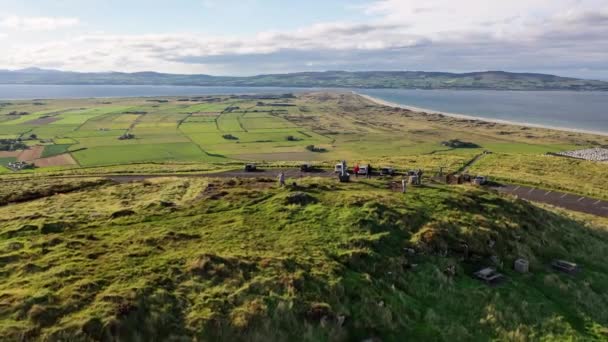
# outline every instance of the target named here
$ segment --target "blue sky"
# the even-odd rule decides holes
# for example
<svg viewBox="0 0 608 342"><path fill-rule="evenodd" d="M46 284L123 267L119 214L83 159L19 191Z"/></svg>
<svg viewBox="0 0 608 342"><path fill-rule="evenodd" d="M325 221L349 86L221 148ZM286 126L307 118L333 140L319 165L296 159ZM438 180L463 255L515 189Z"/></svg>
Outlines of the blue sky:
<svg viewBox="0 0 608 342"><path fill-rule="evenodd" d="M365 19L365 15L356 8L366 4L365 0L359 1L340 0L324 1L315 0L307 1L295 1L286 5L287 1L269 0L177 0L170 1L153 0L37 0L2 0L2 12L27 16L60 17L77 17L89 30L101 30L118 33L183 32L202 32L220 34L246 34L252 31L271 30L285 30L294 29L318 22Z"/></svg>
<svg viewBox="0 0 608 342"><path fill-rule="evenodd" d="M608 0L425 0L334 0L330 1L226 0L132 0L0 0L0 44L11 47L0 55L0 69L15 69L32 66L77 71L138 71L149 70L178 73L205 73L217 75L244 75L301 71L344 70L420 70L461 72L483 70L542 72L589 78L608 79Z"/></svg>

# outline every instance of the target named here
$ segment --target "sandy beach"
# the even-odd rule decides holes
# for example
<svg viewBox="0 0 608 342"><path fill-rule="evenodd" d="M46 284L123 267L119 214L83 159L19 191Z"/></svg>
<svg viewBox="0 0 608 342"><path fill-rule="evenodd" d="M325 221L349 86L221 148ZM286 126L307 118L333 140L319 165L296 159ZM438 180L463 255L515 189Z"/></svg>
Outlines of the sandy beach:
<svg viewBox="0 0 608 342"><path fill-rule="evenodd" d="M493 123L522 126L527 127L549 129L576 133L591 134L604 136L608 136L608 132L604 132L571 128L537 124L489 118L456 113L446 112L400 104L388 101L367 95L355 92L352 92L370 101L380 105L410 110L412 111L433 114L438 114L459 119L468 120L475 120Z"/></svg>

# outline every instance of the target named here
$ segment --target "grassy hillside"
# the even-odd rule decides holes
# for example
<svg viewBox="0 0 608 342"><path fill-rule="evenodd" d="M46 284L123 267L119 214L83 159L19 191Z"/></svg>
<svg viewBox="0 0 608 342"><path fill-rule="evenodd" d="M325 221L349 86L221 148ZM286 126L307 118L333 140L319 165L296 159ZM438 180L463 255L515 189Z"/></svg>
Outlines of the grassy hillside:
<svg viewBox="0 0 608 342"><path fill-rule="evenodd" d="M544 74L516 73L497 71L466 73L427 72L415 71L380 71L358 72L333 71L323 72L309 72L286 74L262 75L247 77L220 77L205 75L176 75L151 72L129 73L87 73L63 72L48 70L27 69L18 71L0 71L0 83L19 84L102 84L125 85L188 85L211 86L264 86L309 87L362 88L404 88L427 89L481 89L504 90L608 90L608 82L576 79Z"/></svg>
<svg viewBox="0 0 608 342"><path fill-rule="evenodd" d="M608 164L567 158L556 158L546 155L493 154L482 158L470 168L470 173L490 174L496 179L511 183L531 185L543 188L575 193L596 198L608 199L608 183L606 179Z"/></svg>
<svg viewBox="0 0 608 342"><path fill-rule="evenodd" d="M277 189L273 181L168 178L129 184L113 184L101 181L61 180L39 177L35 182L14 180L0 195L23 200L0 208L0 340L253 340L360 340L373 337L385 340L600 340L608 338L608 299L604 293L608 285L608 222L603 219L568 215L469 187L423 187L410 190L406 195L391 191L385 180L372 180L343 185L330 180L312 178L300 181L297 187ZM494 262L509 279L497 287L490 287L470 277L473 270ZM556 257L580 263L583 271L573 276L552 272L547 264ZM522 275L510 271L514 258L529 258L532 274ZM452 264L457 272L452 276L443 271ZM463 243L469 246L468 259L463 255ZM414 256L403 248L414 248Z"/></svg>

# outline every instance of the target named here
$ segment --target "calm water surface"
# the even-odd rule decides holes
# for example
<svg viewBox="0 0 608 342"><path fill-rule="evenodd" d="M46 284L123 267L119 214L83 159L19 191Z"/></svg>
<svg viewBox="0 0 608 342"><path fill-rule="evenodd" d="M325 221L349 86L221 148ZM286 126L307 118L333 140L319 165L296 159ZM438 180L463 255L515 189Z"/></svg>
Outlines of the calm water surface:
<svg viewBox="0 0 608 342"><path fill-rule="evenodd" d="M486 118L603 132L608 133L608 92L529 91L440 90L373 89L356 89L357 92L399 104L413 106L438 111L470 115ZM62 85L0 85L0 99L37 99L62 98L119 97L163 96L221 95L232 94L269 94L323 90L308 88L260 87L210 87L188 86L123 86L93 85L82 86Z"/></svg>
<svg viewBox="0 0 608 342"><path fill-rule="evenodd" d="M608 133L608 92L533 91L523 91L429 90L374 90L359 91L362 93L396 103L445 112L463 114L487 118L568 128L597 131Z"/></svg>

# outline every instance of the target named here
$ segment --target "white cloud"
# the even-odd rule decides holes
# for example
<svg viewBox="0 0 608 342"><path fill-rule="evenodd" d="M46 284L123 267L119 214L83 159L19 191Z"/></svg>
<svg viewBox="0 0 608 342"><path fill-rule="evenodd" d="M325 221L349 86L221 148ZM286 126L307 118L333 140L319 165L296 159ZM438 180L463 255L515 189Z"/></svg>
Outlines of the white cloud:
<svg viewBox="0 0 608 342"><path fill-rule="evenodd" d="M0 27L11 30L34 31L46 31L77 26L80 22L78 18L58 17L25 17L12 15L14 16L8 16L0 19Z"/></svg>
<svg viewBox="0 0 608 342"><path fill-rule="evenodd" d="M578 74L593 78L608 78L608 63L605 58L608 47L608 4L603 0L518 0L490 2L486 0L427 0L423 6L412 0L377 0L362 9L370 18L361 23L345 22L321 23L289 31L273 31L253 33L247 36L212 36L190 33L124 35L100 33L78 35L71 39L41 44L24 44L11 49L10 54L0 54L0 68L34 66L86 71L112 70L129 71L154 70L167 72L229 74L243 74L332 69L365 70L390 69L464 71L495 69L518 71L543 71L567 74Z"/></svg>

